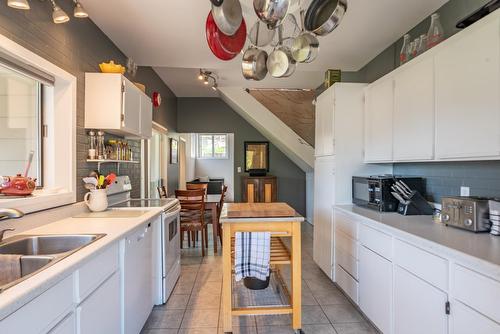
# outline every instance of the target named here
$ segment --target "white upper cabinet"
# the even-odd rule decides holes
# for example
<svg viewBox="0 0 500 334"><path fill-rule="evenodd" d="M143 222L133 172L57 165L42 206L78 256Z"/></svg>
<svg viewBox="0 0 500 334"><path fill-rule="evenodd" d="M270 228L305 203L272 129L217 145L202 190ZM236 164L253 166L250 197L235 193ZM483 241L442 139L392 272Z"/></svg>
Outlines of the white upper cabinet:
<svg viewBox="0 0 500 334"><path fill-rule="evenodd" d="M473 31L464 31L463 36L453 40L435 56L437 130L436 147L437 157L442 159L465 158L477 158L498 157L500 153L500 101L499 97L500 87L500 18L478 27Z"/></svg>
<svg viewBox="0 0 500 334"><path fill-rule="evenodd" d="M392 161L393 151L393 120L394 98L393 79L388 79L377 82L366 89L365 100L365 162L383 162Z"/></svg>
<svg viewBox="0 0 500 334"><path fill-rule="evenodd" d="M394 80L394 116L393 139L393 160L397 161L422 160L430 160L434 158L434 68L433 58L428 58L416 64L395 75Z"/></svg>
<svg viewBox="0 0 500 334"><path fill-rule="evenodd" d="M316 103L315 122L316 123L315 130L315 156L326 156L334 154L334 85L317 97Z"/></svg>
<svg viewBox="0 0 500 334"><path fill-rule="evenodd" d="M132 83L121 74L97 73L86 73L85 78L85 128L92 129L99 129L119 135L143 138L151 138L152 116L152 106L151 99Z"/></svg>

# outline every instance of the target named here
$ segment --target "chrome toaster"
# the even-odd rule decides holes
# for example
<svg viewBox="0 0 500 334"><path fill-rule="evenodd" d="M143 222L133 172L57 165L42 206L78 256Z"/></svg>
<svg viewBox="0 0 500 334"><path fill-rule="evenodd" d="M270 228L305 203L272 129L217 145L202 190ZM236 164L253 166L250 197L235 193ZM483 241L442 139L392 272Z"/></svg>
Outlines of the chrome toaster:
<svg viewBox="0 0 500 334"><path fill-rule="evenodd" d="M455 227L460 228L474 232L487 232L490 230L489 213L489 198L479 197L443 197L442 199L441 220L444 224Z"/></svg>

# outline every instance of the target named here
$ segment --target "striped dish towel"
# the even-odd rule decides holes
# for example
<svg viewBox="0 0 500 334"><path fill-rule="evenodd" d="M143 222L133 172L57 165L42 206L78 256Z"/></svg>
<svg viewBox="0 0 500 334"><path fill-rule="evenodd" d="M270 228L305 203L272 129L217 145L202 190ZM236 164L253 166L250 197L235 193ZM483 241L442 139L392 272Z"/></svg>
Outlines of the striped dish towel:
<svg viewBox="0 0 500 334"><path fill-rule="evenodd" d="M235 277L236 281L240 281L242 278L249 277L253 277L264 281L269 276L270 264L270 240L271 236L270 232L237 232L235 235Z"/></svg>

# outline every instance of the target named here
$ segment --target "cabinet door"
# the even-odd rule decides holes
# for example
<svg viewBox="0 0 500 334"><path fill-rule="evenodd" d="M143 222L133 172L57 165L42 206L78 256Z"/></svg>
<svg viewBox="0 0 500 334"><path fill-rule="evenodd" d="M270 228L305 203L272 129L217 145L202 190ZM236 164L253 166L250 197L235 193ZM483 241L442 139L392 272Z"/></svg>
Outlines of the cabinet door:
<svg viewBox="0 0 500 334"><path fill-rule="evenodd" d="M500 333L500 325L458 301L453 300L451 301L450 324L450 334L468 334L472 333L491 334L496 334Z"/></svg>
<svg viewBox="0 0 500 334"><path fill-rule="evenodd" d="M152 137L152 114L153 108L151 100L148 95L142 94L141 95L141 138L143 138L148 139Z"/></svg>
<svg viewBox="0 0 500 334"><path fill-rule="evenodd" d="M361 309L376 326L385 334L391 333L392 305L392 287L393 275L391 262L382 257L363 246L359 249L359 305Z"/></svg>
<svg viewBox="0 0 500 334"><path fill-rule="evenodd" d="M394 103L393 79L387 79L373 84L366 89L365 102L365 162L376 162L391 161L393 157L392 153L393 147L393 115Z"/></svg>
<svg viewBox="0 0 500 334"><path fill-rule="evenodd" d="M438 158L472 158L500 156L500 101L499 97L500 87L500 19L488 24L464 34L461 38L453 41L445 48L437 54L435 60L436 82L436 116L437 126L436 153Z"/></svg>
<svg viewBox="0 0 500 334"><path fill-rule="evenodd" d="M317 97L316 103L315 124L316 122L315 133L315 156L326 156L334 154L334 96L334 88L330 86L330 88Z"/></svg>
<svg viewBox="0 0 500 334"><path fill-rule="evenodd" d="M96 334L119 333L121 329L121 325L120 284L120 277L119 272L115 272L112 276L87 298L77 309L77 325L79 334Z"/></svg>
<svg viewBox="0 0 500 334"><path fill-rule="evenodd" d="M50 329L49 334L75 334L77 333L76 328L76 318L75 313L72 312L51 330Z"/></svg>
<svg viewBox="0 0 500 334"><path fill-rule="evenodd" d="M322 158L317 158L315 162L314 181L314 229L313 258L318 265L329 277L333 279L333 270L334 266L333 259L333 217L334 189L334 157L324 157Z"/></svg>
<svg viewBox="0 0 500 334"><path fill-rule="evenodd" d="M123 78L124 89L123 96L123 110L122 129L130 133L135 135L139 135L141 126L140 122L141 108L141 93L137 87L131 82Z"/></svg>
<svg viewBox="0 0 500 334"><path fill-rule="evenodd" d="M394 82L394 101L395 105L394 110L393 143L393 159L406 161L411 160L433 160L434 152L434 72L433 59L429 58L421 62L408 67L406 70L396 75Z"/></svg>
<svg viewBox="0 0 500 334"><path fill-rule="evenodd" d="M398 266L395 266L394 285L394 333L417 334L448 334L448 318L445 311L445 305L447 301L447 295L443 292Z"/></svg>
<svg viewBox="0 0 500 334"><path fill-rule="evenodd" d="M272 178L266 178L260 180L260 190L259 192L260 202L269 203L278 201L277 200L277 184L276 179Z"/></svg>

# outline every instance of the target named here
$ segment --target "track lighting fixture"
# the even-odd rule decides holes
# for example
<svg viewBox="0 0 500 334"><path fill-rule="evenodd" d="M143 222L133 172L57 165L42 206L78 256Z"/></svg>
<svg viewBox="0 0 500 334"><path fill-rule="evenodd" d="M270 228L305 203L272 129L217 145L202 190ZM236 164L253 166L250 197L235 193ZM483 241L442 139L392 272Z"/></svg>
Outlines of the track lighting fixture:
<svg viewBox="0 0 500 334"><path fill-rule="evenodd" d="M79 18L88 18L89 15L78 0L74 0L75 5L74 8L74 17Z"/></svg>
<svg viewBox="0 0 500 334"><path fill-rule="evenodd" d="M210 71L205 71L207 70L200 69L199 71L198 80L203 81L204 85L209 86L212 80L212 83L211 88L215 91L219 90L218 89L217 78L218 78L216 74Z"/></svg>
<svg viewBox="0 0 500 334"><path fill-rule="evenodd" d="M27 0L8 0L7 3L8 6L12 8L24 10L29 10L30 8L30 6Z"/></svg>
<svg viewBox="0 0 500 334"><path fill-rule="evenodd" d="M51 0L51 3L53 8L52 19L53 17L53 22L57 24L68 22L70 19L68 15L56 4L54 0Z"/></svg>

